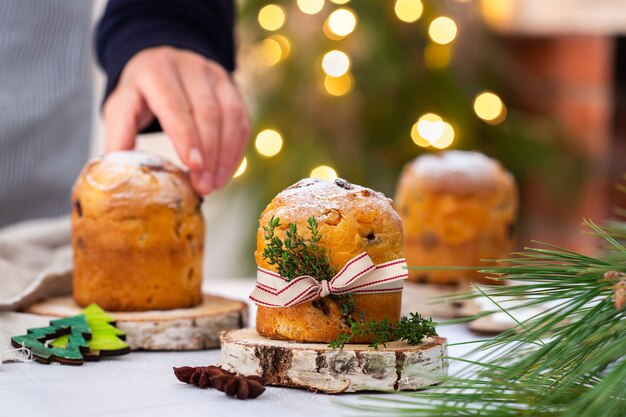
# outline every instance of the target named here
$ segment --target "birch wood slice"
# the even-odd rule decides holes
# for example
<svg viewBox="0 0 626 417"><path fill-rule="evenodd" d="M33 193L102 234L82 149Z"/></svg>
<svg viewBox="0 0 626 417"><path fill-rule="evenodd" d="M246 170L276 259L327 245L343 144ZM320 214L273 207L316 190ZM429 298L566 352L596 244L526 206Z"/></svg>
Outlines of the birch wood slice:
<svg viewBox="0 0 626 417"><path fill-rule="evenodd" d="M268 339L261 336L252 328L222 332L221 362L224 368L247 375L254 374L263 376L269 385L303 388L332 394L360 391L382 390L389 391L412 390L422 387L437 384L437 376L447 375L448 361L443 357L447 354L446 339L439 337L427 339L420 345L412 346L402 342L391 342L377 350L362 344L346 344L342 350L329 348L326 344L316 343L300 343Z"/></svg>
<svg viewBox="0 0 626 417"><path fill-rule="evenodd" d="M244 302L207 294L203 294L203 303L193 308L169 310L159 310L139 312L106 312L116 320L116 326L126 333L126 339L132 350L195 350L215 348L220 347L220 333L225 330L239 329L247 326L248 318L247 306ZM29 313L57 317L67 317L80 314L82 307L78 306L71 296L51 298L24 309Z"/></svg>

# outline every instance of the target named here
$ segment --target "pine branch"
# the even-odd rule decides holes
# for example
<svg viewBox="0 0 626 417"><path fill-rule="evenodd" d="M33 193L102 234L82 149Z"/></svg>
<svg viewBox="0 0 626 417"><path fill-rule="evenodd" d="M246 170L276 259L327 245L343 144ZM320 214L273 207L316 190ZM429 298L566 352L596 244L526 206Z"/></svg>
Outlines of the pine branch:
<svg viewBox="0 0 626 417"><path fill-rule="evenodd" d="M626 223L615 221L604 227L588 223L611 249L601 257L594 258L550 245L526 249L505 261L507 265L485 268L485 272L521 283L509 286L481 286L479 291L455 296L455 300L485 297L496 301L497 310L479 313L475 318L503 311L519 323L515 328L478 343L474 353L481 356L475 361L459 358L449 359L467 363L466 367L458 376L443 378L443 384L418 393L408 394L393 406L381 403L379 397L355 408L379 415L448 416L556 416L623 417L626 413L626 311L617 304L618 291L626 273L626 256L620 233L626 229ZM551 307L523 321L515 318L516 310L538 305Z"/></svg>

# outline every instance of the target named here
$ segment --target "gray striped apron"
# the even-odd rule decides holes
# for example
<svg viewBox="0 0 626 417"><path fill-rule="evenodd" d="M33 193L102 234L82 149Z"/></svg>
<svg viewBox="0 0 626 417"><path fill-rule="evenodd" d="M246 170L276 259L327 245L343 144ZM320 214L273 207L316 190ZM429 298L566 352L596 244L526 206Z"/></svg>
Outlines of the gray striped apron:
<svg viewBox="0 0 626 417"><path fill-rule="evenodd" d="M0 0L0 226L26 219L59 215L70 211L69 195L71 186L88 155L90 140L92 93L91 77L92 43L92 2L88 0Z"/></svg>

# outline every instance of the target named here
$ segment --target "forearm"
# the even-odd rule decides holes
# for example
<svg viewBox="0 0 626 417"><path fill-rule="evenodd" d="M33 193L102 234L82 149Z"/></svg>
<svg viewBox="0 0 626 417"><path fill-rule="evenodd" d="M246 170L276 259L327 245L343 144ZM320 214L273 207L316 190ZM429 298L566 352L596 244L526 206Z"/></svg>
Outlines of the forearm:
<svg viewBox="0 0 626 417"><path fill-rule="evenodd" d="M232 0L110 0L97 30L96 40L98 61L107 75L105 98L114 89L126 64L136 53L150 47L166 45L193 51L219 63L230 72L234 69L233 10Z"/></svg>

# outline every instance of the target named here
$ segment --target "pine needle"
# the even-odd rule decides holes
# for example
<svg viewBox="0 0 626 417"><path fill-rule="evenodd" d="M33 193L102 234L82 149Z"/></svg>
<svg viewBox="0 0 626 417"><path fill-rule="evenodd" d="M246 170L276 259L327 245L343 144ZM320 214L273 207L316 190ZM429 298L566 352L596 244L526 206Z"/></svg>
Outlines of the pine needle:
<svg viewBox="0 0 626 417"><path fill-rule="evenodd" d="M500 279L514 280L518 285L476 287L476 291L454 295L447 300L465 300L483 297L491 301L498 309L479 313L470 320L502 311L516 322L517 326L490 339L477 342L472 355L479 355L478 359L448 357L448 360L466 365L457 375L443 378L440 385L421 391L388 397L368 396L358 405L344 405L365 415L395 416L501 416L622 417L626 416L626 311L617 309L613 300L616 285L626 271L626 249L620 241L626 236L626 222L612 221L605 228L586 220L585 224L607 244L607 251L603 256L595 258L549 244L538 243L538 247L527 248L492 267L481 270ZM514 310L533 306L550 306L526 320L517 320ZM441 324L457 323L468 319L456 319Z"/></svg>

